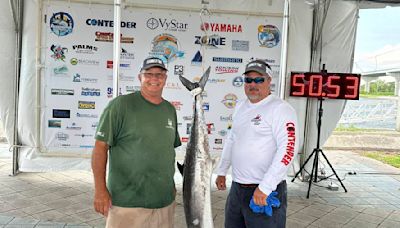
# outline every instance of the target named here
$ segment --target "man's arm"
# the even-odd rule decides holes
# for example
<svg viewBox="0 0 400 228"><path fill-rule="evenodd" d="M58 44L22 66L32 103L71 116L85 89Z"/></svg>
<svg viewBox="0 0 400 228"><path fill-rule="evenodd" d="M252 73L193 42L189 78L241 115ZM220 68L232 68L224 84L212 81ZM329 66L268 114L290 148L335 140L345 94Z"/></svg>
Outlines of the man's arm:
<svg viewBox="0 0 400 228"><path fill-rule="evenodd" d="M223 150L216 172L218 175L215 182L218 190L225 190L226 188L226 177L225 177L228 170L231 165L231 154L233 143L233 137L232 128L229 132L225 142Z"/></svg>
<svg viewBox="0 0 400 228"><path fill-rule="evenodd" d="M277 118L273 120L272 127L272 132L277 144L277 150L272 161L271 165L268 170L259 186L257 190L262 190L256 193L264 193L266 197L273 191L275 190L280 181L285 179L286 177L289 166L297 152L298 147L297 136L298 138L297 120L297 116L295 110L289 105L282 105L276 109L274 114Z"/></svg>
<svg viewBox="0 0 400 228"><path fill-rule="evenodd" d="M95 188L94 205L96 212L100 213L107 217L108 211L111 206L111 199L110 195L106 186L106 168L108 156L108 148L109 148L108 144L100 140L96 140L94 148L92 154L92 168L94 179Z"/></svg>

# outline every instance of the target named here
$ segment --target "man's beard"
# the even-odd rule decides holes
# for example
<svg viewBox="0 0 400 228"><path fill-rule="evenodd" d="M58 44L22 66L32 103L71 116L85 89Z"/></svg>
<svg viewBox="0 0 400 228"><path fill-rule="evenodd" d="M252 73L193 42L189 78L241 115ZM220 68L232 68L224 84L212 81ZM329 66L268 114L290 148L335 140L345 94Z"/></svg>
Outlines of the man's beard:
<svg viewBox="0 0 400 228"><path fill-rule="evenodd" d="M261 97L258 95L249 95L247 96L249 100L257 100Z"/></svg>

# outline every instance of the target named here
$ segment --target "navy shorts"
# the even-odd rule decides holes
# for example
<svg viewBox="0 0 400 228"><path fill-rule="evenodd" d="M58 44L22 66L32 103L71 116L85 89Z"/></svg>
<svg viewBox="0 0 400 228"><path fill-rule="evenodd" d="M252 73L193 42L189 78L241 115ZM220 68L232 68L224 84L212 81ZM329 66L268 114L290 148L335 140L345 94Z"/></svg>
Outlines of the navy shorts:
<svg viewBox="0 0 400 228"><path fill-rule="evenodd" d="M279 208L273 208L273 213L272 218L264 214L260 214L252 212L249 206L250 201L257 186L248 186L240 185L239 183L233 182L226 202L225 211L225 228L265 228L269 227L274 228L284 228L286 225L287 194L287 186L286 181L282 181L277 187L278 196L277 197L281 203Z"/></svg>

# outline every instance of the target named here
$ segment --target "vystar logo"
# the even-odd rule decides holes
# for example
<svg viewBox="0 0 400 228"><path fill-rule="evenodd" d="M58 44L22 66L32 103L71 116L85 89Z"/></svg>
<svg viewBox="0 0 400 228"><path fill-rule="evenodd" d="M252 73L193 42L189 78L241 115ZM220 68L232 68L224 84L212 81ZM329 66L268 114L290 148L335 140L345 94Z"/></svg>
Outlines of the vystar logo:
<svg viewBox="0 0 400 228"><path fill-rule="evenodd" d="M164 30L173 31L179 31L183 32L187 30L188 24L183 22L179 22L179 21L175 19L157 18L149 18L146 23L146 25L149 29L154 30L160 27L164 29Z"/></svg>

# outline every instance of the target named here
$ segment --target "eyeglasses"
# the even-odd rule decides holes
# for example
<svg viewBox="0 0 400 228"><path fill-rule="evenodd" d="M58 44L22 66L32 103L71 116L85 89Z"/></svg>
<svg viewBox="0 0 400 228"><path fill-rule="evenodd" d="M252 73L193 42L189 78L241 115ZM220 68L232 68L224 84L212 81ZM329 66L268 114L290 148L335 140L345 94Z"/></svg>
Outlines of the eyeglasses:
<svg viewBox="0 0 400 228"><path fill-rule="evenodd" d="M265 81L265 77L258 77L254 78L246 77L244 79L245 83L249 84L253 82L256 84L260 84L264 82Z"/></svg>
<svg viewBox="0 0 400 228"><path fill-rule="evenodd" d="M145 75L143 76L147 78L151 78L153 77L158 79L162 79L167 75L164 73L153 73L145 72L141 74Z"/></svg>

